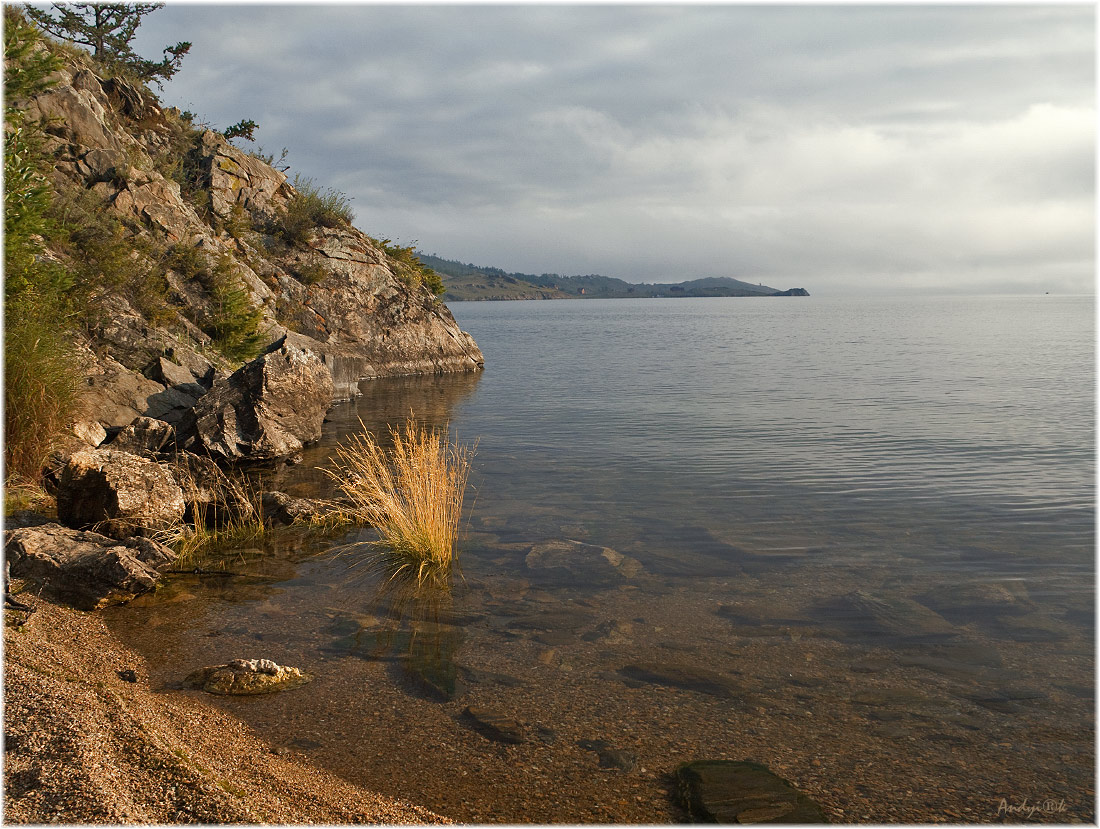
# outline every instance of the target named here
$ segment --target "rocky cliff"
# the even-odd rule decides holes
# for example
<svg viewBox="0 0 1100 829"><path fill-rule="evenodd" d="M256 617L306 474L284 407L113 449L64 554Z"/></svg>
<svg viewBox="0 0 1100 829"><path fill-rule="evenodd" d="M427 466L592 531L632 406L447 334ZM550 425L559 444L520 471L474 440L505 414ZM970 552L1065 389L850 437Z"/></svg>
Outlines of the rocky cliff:
<svg viewBox="0 0 1100 829"><path fill-rule="evenodd" d="M177 422L213 384L251 356L275 345L291 346L316 355L331 375L333 399L355 396L360 379L394 375L478 370L484 364L480 351L415 269L349 223L350 212L327 209L324 195L306 183L296 189L279 169L229 143L220 133L194 125L190 117L162 106L146 87L99 75L80 54L69 51L52 87L15 104L45 129L44 149L52 156L55 203L74 216L88 215L85 245L47 245L48 254L64 267L87 269L87 244L111 245L123 268L85 278L102 283L78 336L85 359L87 417L105 427L124 426L141 414Z"/></svg>

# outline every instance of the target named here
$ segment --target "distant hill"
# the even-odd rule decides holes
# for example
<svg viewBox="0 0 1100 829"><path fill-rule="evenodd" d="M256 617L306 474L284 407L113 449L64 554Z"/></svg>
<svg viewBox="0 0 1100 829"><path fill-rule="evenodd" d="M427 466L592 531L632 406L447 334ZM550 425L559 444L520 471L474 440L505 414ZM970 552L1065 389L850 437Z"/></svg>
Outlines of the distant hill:
<svg viewBox="0 0 1100 829"><path fill-rule="evenodd" d="M540 274L510 273L498 268L473 265L418 252L419 261L439 273L447 290L443 298L448 301L583 298L696 297L733 296L770 296L782 293L773 287L752 284L728 277L712 277L676 283L635 284L616 278L599 275L567 276L556 274Z"/></svg>

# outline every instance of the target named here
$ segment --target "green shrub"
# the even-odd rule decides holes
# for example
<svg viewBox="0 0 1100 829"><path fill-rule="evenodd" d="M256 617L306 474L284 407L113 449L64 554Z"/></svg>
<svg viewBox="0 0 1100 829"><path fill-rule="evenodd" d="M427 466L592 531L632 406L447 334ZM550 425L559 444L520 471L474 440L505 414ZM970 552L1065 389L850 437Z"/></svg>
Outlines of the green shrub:
<svg viewBox="0 0 1100 829"><path fill-rule="evenodd" d="M309 285L313 285L322 281L331 274L330 270L323 265L317 262L309 262L300 264L295 267L295 276L304 284Z"/></svg>
<svg viewBox="0 0 1100 829"><path fill-rule="evenodd" d="M235 268L232 257L224 254L214 266L200 276L206 289L214 304L213 312L203 328L212 338L214 347L233 362L244 362L258 355L266 339L260 327L264 318L261 309L253 305L250 293Z"/></svg>
<svg viewBox="0 0 1100 829"><path fill-rule="evenodd" d="M412 245L404 246L394 244L388 239L372 239L390 257L395 275L400 281L414 289L424 283L437 297L445 293L446 288L439 274L422 263L415 253L415 241Z"/></svg>
<svg viewBox="0 0 1100 829"><path fill-rule="evenodd" d="M5 481L39 482L47 457L81 410L81 370L72 348L70 331L63 325L60 308L46 297L27 290L5 307L4 352L5 417Z"/></svg>
<svg viewBox="0 0 1100 829"><path fill-rule="evenodd" d="M334 189L321 190L308 178L296 176L293 183L296 192L279 218L277 225L282 237L291 245L304 245L308 243L316 227L335 228L350 225L354 217L348 196Z"/></svg>

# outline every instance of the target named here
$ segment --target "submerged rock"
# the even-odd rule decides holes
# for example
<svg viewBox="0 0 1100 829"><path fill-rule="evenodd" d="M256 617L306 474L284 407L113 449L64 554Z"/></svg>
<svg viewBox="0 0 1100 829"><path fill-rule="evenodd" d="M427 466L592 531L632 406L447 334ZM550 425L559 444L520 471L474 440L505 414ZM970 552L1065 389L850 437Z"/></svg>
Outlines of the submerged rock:
<svg viewBox="0 0 1100 829"><path fill-rule="evenodd" d="M81 610L94 610L112 604L124 603L153 588L161 573L175 561L174 551L147 538L131 538L120 541L92 532L71 529L55 524L46 525L9 530L5 535L5 553L12 577L26 579L36 584L46 593Z"/></svg>
<svg viewBox="0 0 1100 829"><path fill-rule="evenodd" d="M680 688L704 693L723 698L736 698L742 695L742 690L737 684L727 677L714 671L685 664L647 663L629 664L620 669L619 673L631 680Z"/></svg>
<svg viewBox="0 0 1100 829"><path fill-rule="evenodd" d="M185 687L200 689L208 693L219 695L256 695L270 693L299 687L311 681L313 677L297 668L281 666L270 660L262 659L237 659L224 665L204 667L188 675L184 682Z"/></svg>
<svg viewBox="0 0 1100 829"><path fill-rule="evenodd" d="M553 540L534 545L525 558L526 567L531 573L545 581L590 586L609 586L637 576L643 568L637 560L619 553L613 549L571 540Z"/></svg>
<svg viewBox="0 0 1100 829"><path fill-rule="evenodd" d="M899 596L873 595L858 589L841 597L824 608L825 612L842 625L848 632L857 637L865 636L886 638L916 642L922 641L933 642L953 638L960 632L948 620L929 608L911 599Z"/></svg>
<svg viewBox="0 0 1100 829"><path fill-rule="evenodd" d="M498 742L509 744L519 744L525 742L525 732L523 726L515 720L486 708L469 706L464 710L464 715L476 731L488 739Z"/></svg>
<svg viewBox="0 0 1100 829"><path fill-rule="evenodd" d="M764 765L747 761L705 760L682 764L675 772L680 803L696 822L729 823L765 823L796 824L829 822L821 806L784 779L774 774Z"/></svg>
<svg viewBox="0 0 1100 829"><path fill-rule="evenodd" d="M92 529L115 538L123 538L137 534L147 534L171 528L182 520L186 507L182 490L170 470L148 459L127 452L111 449L92 449L73 453L61 474L57 498L58 516L62 523L78 529Z"/></svg>

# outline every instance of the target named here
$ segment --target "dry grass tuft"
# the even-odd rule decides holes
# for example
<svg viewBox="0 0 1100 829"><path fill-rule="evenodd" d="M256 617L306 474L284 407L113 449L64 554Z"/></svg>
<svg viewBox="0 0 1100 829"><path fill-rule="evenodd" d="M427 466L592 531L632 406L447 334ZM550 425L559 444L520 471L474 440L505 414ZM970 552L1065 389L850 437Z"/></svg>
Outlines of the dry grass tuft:
<svg viewBox="0 0 1100 829"><path fill-rule="evenodd" d="M393 579L415 578L418 583L448 575L457 557L456 545L473 448L450 443L444 431L422 427L410 416L403 429L389 427L393 448L383 448L366 428L336 450L335 470L324 470L344 494L347 504L343 509L350 521L372 525L379 533L379 540L371 543L378 553L370 562Z"/></svg>

